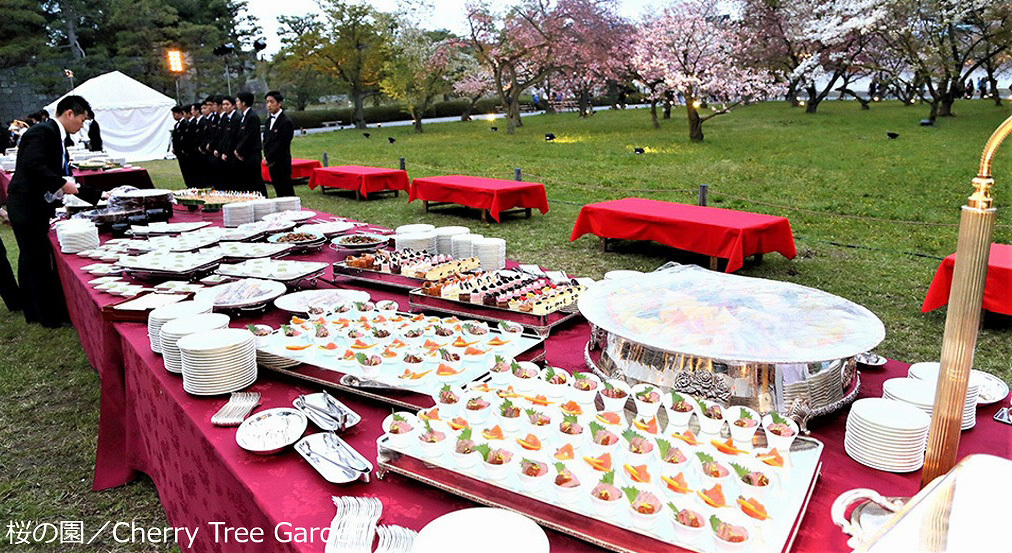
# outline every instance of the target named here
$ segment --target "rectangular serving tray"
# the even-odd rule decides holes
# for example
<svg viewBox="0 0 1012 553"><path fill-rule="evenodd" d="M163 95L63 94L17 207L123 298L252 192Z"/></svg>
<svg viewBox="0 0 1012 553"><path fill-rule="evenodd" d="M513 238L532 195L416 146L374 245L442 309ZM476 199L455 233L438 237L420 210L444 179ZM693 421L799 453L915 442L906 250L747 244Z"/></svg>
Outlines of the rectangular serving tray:
<svg viewBox="0 0 1012 553"><path fill-rule="evenodd" d="M481 305L424 294L419 287L408 292L408 301L409 309L413 312L427 311L448 314L460 317L473 318L490 322L507 321L517 323L538 334L547 337L554 328L581 316L574 304L572 311L568 307L543 315L536 315L494 306Z"/></svg>
<svg viewBox="0 0 1012 553"><path fill-rule="evenodd" d="M350 267L344 262L335 262L333 265L334 278L342 277L357 281L379 286L388 287L404 290L412 290L420 287L425 283L425 279L412 277L360 268Z"/></svg>

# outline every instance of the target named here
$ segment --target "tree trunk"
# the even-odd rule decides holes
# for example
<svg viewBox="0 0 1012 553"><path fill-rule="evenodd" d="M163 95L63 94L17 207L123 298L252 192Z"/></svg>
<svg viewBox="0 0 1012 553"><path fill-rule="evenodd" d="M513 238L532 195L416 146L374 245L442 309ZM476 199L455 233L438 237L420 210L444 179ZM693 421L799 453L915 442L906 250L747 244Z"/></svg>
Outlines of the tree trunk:
<svg viewBox="0 0 1012 553"><path fill-rule="evenodd" d="M471 98L469 104L461 115L461 121L471 121L471 114L478 98L476 96L475 98Z"/></svg>
<svg viewBox="0 0 1012 553"><path fill-rule="evenodd" d="M660 128L658 117L657 108L657 100L652 98L651 97L650 106L650 111L652 122L653 128L658 129Z"/></svg>
<svg viewBox="0 0 1012 553"><path fill-rule="evenodd" d="M939 112L939 100L933 99L930 104L930 108L929 117L930 121L935 122L938 116Z"/></svg>
<svg viewBox="0 0 1012 553"><path fill-rule="evenodd" d="M519 97L516 95L510 94L506 108L507 134L514 134L519 122Z"/></svg>
<svg viewBox="0 0 1012 553"><path fill-rule="evenodd" d="M946 117L953 117L954 115L952 108L956 98L954 94L950 91L942 95L939 99L938 103L937 116Z"/></svg>
<svg viewBox="0 0 1012 553"><path fill-rule="evenodd" d="M663 119L667 120L671 118L671 113L673 101L670 93L666 93L663 102Z"/></svg>
<svg viewBox="0 0 1012 553"><path fill-rule="evenodd" d="M798 107L798 82L792 80L789 83L787 91L785 95L785 99L791 107Z"/></svg>
<svg viewBox="0 0 1012 553"><path fill-rule="evenodd" d="M366 129L366 124L364 116L364 104L365 96L363 92L356 90L352 90L353 110L353 118L356 129Z"/></svg>
<svg viewBox="0 0 1012 553"><path fill-rule="evenodd" d="M991 93L994 103L997 108L1002 106L1001 100L1001 96L998 88L998 84L997 80L994 76L993 72L989 72L988 76L988 80Z"/></svg>
<svg viewBox="0 0 1012 553"><path fill-rule="evenodd" d="M698 142L703 141L704 137L702 129L702 121L697 110L694 106L694 99L686 94L686 108L689 130L689 137L691 141Z"/></svg>
<svg viewBox="0 0 1012 553"><path fill-rule="evenodd" d="M416 133L423 133L422 118L420 114L413 117L413 126Z"/></svg>
<svg viewBox="0 0 1012 553"><path fill-rule="evenodd" d="M870 110L870 99L866 99L859 96L856 92L851 89L843 86L840 90L840 97L841 99L848 94L854 97L861 105L861 110Z"/></svg>
<svg viewBox="0 0 1012 553"><path fill-rule="evenodd" d="M585 91L581 91L578 96L578 109L580 118L585 118L589 116L588 110L589 102L588 98L589 96Z"/></svg>
<svg viewBox="0 0 1012 553"><path fill-rule="evenodd" d="M805 110L807 114L812 114L817 113L818 106L821 102L821 99L813 83L807 87L808 99L806 103Z"/></svg>

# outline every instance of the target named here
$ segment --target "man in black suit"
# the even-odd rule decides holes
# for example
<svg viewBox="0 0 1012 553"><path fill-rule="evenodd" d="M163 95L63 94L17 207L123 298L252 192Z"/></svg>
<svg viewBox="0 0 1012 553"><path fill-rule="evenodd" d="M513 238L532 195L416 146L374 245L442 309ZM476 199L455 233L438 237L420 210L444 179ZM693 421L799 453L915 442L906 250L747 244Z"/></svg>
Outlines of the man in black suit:
<svg viewBox="0 0 1012 553"><path fill-rule="evenodd" d="M218 96L220 108L216 131L211 144L213 172L219 176L214 188L225 190L232 190L236 188L235 182L236 178L235 174L234 161L229 155L234 147L233 130L233 125L237 125L239 117L235 110L234 98L227 96Z"/></svg>
<svg viewBox="0 0 1012 553"><path fill-rule="evenodd" d="M244 91L237 94L237 106L241 114L240 127L233 153L238 163L238 168L236 172L240 190L259 193L267 198L267 191L261 175L262 150L260 118L252 108L254 97L251 92Z"/></svg>
<svg viewBox="0 0 1012 553"><path fill-rule="evenodd" d="M7 258L7 252L1 239L0 241L0 296L9 311L17 311L21 309L20 291L12 269ZM0 224L8 225L9 223L6 210L0 207Z"/></svg>
<svg viewBox="0 0 1012 553"><path fill-rule="evenodd" d="M103 142L99 124L95 118L95 115L93 111L89 109L88 114L88 119L91 122L87 134L89 142L89 150L93 152L101 152L103 149Z"/></svg>
<svg viewBox="0 0 1012 553"><path fill-rule="evenodd" d="M170 132L171 148L173 153L176 157L180 172L184 181L189 188L189 170L187 157L184 144L188 126L188 121L185 116L183 106L176 105L171 108L171 114L175 122L173 129Z"/></svg>
<svg viewBox="0 0 1012 553"><path fill-rule="evenodd" d="M263 134L264 159L266 160L272 184L278 197L296 195L291 180L291 144L294 134L294 127L292 121L283 113L283 95L278 91L269 91L266 96L266 108L270 115Z"/></svg>
<svg viewBox="0 0 1012 553"><path fill-rule="evenodd" d="M202 135L206 126L206 120L205 109L201 103L195 103L190 106L192 116L184 144L184 149L188 157L190 176L191 180L186 182L188 187L204 188L206 179L207 171L204 157L200 150Z"/></svg>
<svg viewBox="0 0 1012 553"><path fill-rule="evenodd" d="M205 126L201 134L201 152L205 159L206 167L205 179L213 188L220 188L222 176L218 162L219 158L215 158L213 153L218 131L218 125L220 118L220 102L217 96L213 95L207 97L204 103L205 111Z"/></svg>
<svg viewBox="0 0 1012 553"><path fill-rule="evenodd" d="M65 137L79 131L83 125L90 107L84 98L72 95L64 98L58 103L55 118L36 125L27 131L22 138L18 154L15 173L9 185L8 198L9 216L19 248L19 264L18 275L21 286L24 313L27 323L36 322L48 327L57 327L69 321L64 297L49 236L49 223L55 212L55 203L66 194L76 194L88 203L96 203L101 197L101 190L78 186L71 176L68 154L63 144Z"/></svg>

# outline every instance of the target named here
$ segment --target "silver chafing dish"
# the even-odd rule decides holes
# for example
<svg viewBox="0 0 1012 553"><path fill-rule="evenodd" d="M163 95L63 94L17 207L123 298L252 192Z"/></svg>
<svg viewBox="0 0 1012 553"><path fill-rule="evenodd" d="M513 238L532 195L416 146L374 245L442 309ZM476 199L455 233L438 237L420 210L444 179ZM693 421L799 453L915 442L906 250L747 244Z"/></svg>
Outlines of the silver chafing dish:
<svg viewBox="0 0 1012 553"><path fill-rule="evenodd" d="M593 327L585 354L588 367L604 377L647 383L700 396L729 405L745 405L763 413L777 411L796 418L804 430L808 418L841 409L858 395L859 379L854 356L876 347L886 336L882 322L866 308L832 294L790 283L733 275L672 263L650 274L596 283L579 298L579 309Z"/></svg>

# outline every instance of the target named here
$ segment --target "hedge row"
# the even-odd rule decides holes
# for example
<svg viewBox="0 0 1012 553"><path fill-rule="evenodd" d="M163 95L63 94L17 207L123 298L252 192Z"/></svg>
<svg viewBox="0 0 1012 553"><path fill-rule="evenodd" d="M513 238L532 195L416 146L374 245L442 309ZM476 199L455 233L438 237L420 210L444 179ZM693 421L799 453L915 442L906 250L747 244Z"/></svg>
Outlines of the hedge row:
<svg viewBox="0 0 1012 553"><path fill-rule="evenodd" d="M345 108L327 109L287 112L296 128L311 128L322 127L324 122L338 121L345 125L352 125L353 108ZM411 119L410 115L404 106L399 104L388 104L377 106L369 106L364 109L366 123L378 123ZM461 99L435 103L427 111L423 117L453 117L460 116L467 109L468 101ZM499 98L482 98L476 102L472 114L495 113L500 104ZM613 104L614 98L607 96L599 96L592 99L592 104L596 106L606 106ZM630 94L627 98L627 104L643 102L642 94ZM528 106L532 105L532 96L523 96L520 103ZM544 108L544 100L540 108Z"/></svg>

